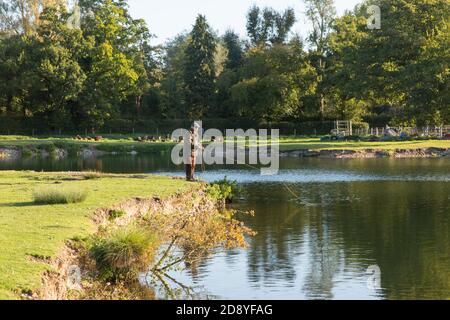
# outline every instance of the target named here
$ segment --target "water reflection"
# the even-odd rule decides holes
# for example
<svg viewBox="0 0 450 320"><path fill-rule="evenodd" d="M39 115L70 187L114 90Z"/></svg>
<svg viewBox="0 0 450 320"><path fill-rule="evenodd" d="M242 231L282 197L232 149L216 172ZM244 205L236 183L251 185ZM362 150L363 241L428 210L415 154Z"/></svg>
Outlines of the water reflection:
<svg viewBox="0 0 450 320"><path fill-rule="evenodd" d="M281 175L273 177L261 177L257 171L251 171L244 167L227 168L223 167L208 168L201 176L209 181L227 176L244 184L244 192L234 205L239 209L256 211L256 217L242 217L250 227L258 232L257 236L249 240L250 247L246 250L237 250L217 253L184 272L172 275L176 281L193 288L201 296L242 299L414 299L450 299L450 163L447 159L367 159L339 160L282 158L281 163ZM59 161L47 159L28 159L12 162L0 162L0 169L20 169L54 171L69 170L93 170L128 173L153 172L182 175L182 168L171 165L168 153L141 156L111 156L94 159L71 158ZM368 288L366 270L371 265L378 265L381 270L381 290L373 291ZM286 182L296 197L282 184Z"/></svg>
<svg viewBox="0 0 450 320"><path fill-rule="evenodd" d="M450 297L450 238L449 197L450 185L446 183L424 182L380 182L376 183L356 182L355 183L297 184L292 186L301 198L296 200L278 184L247 184L245 199L234 205L244 209L251 208L256 211L256 217L248 220L248 224L258 232L257 236L250 240L250 250L228 253L203 263L201 276L191 277L189 272L177 276L186 281L192 280L194 284L207 287L212 293L224 298L323 299L384 299L445 299ZM378 265L381 270L381 291L373 291L368 288L366 270L371 265ZM232 264L227 262L228 255L232 255Z"/></svg>

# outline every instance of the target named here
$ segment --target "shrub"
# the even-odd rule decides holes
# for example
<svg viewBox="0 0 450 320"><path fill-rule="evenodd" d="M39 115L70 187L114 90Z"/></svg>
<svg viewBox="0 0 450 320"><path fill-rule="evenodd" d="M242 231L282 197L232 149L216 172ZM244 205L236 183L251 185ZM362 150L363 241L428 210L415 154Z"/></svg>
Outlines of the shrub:
<svg viewBox="0 0 450 320"><path fill-rule="evenodd" d="M38 147L39 150L43 150L51 154L51 153L55 152L57 148L56 148L55 144L51 143L47 143L49 144L43 144L38 146Z"/></svg>
<svg viewBox="0 0 450 320"><path fill-rule="evenodd" d="M61 149L66 150L69 155L76 155L84 148L88 146L89 145L77 143L72 143L56 141L54 144L57 148Z"/></svg>
<svg viewBox="0 0 450 320"><path fill-rule="evenodd" d="M223 197L220 186L215 184L211 184L206 187L206 191L208 195L214 199L221 200L223 199Z"/></svg>
<svg viewBox="0 0 450 320"><path fill-rule="evenodd" d="M98 179L102 178L103 174L99 172L93 171L90 171L82 173L82 177L86 180L91 180Z"/></svg>
<svg viewBox="0 0 450 320"><path fill-rule="evenodd" d="M353 129L354 130L364 130L368 131L370 127L369 123L365 122L354 122L352 123Z"/></svg>
<svg viewBox="0 0 450 320"><path fill-rule="evenodd" d="M354 135L346 137L346 140L349 141L355 141L357 142L362 140L363 139L359 136L357 135Z"/></svg>
<svg viewBox="0 0 450 320"><path fill-rule="evenodd" d="M67 204L83 202L87 196L87 190L77 187L49 187L36 190L33 195L34 197L34 202L37 204Z"/></svg>
<svg viewBox="0 0 450 320"><path fill-rule="evenodd" d="M387 136L382 136L380 139L381 142L393 142L399 140L397 137Z"/></svg>
<svg viewBox="0 0 450 320"><path fill-rule="evenodd" d="M240 188L237 183L236 181L229 181L226 176L223 180L216 181L209 185L206 190L209 195L216 199L221 200L225 200L226 202L230 202L232 201L234 196L238 194L240 192Z"/></svg>
<svg viewBox="0 0 450 320"><path fill-rule="evenodd" d="M110 220L113 220L121 217L127 214L126 213L126 212L122 210L113 210L109 211L109 216Z"/></svg>
<svg viewBox="0 0 450 320"><path fill-rule="evenodd" d="M128 227L114 231L106 237L94 239L90 252L92 257L96 263L97 268L100 273L101 280L111 280L128 279L137 275L137 273L148 268L153 260L158 247L158 241L156 236L148 231L138 227Z"/></svg>
<svg viewBox="0 0 450 320"><path fill-rule="evenodd" d="M24 147L21 152L23 157L29 157L33 156L33 151L31 149Z"/></svg>

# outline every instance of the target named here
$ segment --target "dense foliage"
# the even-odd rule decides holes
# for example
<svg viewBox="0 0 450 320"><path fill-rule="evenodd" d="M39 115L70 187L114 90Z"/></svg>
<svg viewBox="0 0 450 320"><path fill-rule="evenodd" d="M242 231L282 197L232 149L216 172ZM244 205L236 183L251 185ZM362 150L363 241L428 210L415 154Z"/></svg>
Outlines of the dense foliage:
<svg viewBox="0 0 450 320"><path fill-rule="evenodd" d="M13 118L44 123L51 130L89 129L98 130L111 121L125 119L134 122L145 119L198 119L202 118L247 119L255 123L287 121L294 122L342 119L396 125L438 125L450 122L449 71L450 7L447 0L366 0L352 11L337 17L332 0L305 0L306 16L312 26L310 36L304 41L291 30L297 18L293 9L278 12L270 8L250 7L247 17L248 39L242 39L230 29L222 36L215 33L204 16L198 16L191 32L178 35L164 45L156 47L150 45L151 35L144 21L131 18L125 0L80 0L80 26L75 28L69 23L75 16L62 0L1 0L0 5L0 119L4 128L9 126ZM380 5L382 17L381 29L369 29L367 7L372 4Z"/></svg>

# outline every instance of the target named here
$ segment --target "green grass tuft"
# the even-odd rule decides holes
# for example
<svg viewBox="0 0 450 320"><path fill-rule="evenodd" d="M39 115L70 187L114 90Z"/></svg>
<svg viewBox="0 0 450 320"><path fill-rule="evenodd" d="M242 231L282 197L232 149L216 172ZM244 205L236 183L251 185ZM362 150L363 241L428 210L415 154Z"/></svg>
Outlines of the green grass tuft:
<svg viewBox="0 0 450 320"><path fill-rule="evenodd" d="M42 205L45 204L70 204L83 202L87 197L87 192L85 189L77 187L49 187L36 190L33 195L34 199L34 203Z"/></svg>
<svg viewBox="0 0 450 320"><path fill-rule="evenodd" d="M99 179L103 177L103 174L101 172L91 171L87 171L82 174L82 177L86 180Z"/></svg>
<svg viewBox="0 0 450 320"><path fill-rule="evenodd" d="M150 264L154 258L159 243L157 237L153 234L142 228L136 227L129 227L117 230L104 238L98 238L94 239L93 244L90 250L92 258L95 260L97 268L103 280L111 280L126 279L135 276L138 272L143 271L150 266Z"/></svg>
<svg viewBox="0 0 450 320"><path fill-rule="evenodd" d="M109 212L109 216L110 220L118 219L119 218L126 215L126 212L122 210L112 210Z"/></svg>

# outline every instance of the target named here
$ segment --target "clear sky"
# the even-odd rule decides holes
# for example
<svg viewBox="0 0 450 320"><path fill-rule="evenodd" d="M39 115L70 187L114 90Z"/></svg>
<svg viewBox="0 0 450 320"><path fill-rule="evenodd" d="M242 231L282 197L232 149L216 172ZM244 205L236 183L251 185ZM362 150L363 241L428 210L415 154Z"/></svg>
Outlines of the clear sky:
<svg viewBox="0 0 450 320"><path fill-rule="evenodd" d="M289 7L293 7L297 13L298 23L294 26L293 31L304 36L307 34L308 27L303 13L305 11L302 0L129 0L130 9L131 13L134 18L142 18L146 20L151 32L158 37L153 40L153 44L159 44L173 37L184 30L190 30L198 14L204 14L207 18L212 28L222 34L226 29L231 28L237 32L242 36L246 36L246 14L249 8L254 4L261 6L269 6L281 11ZM346 10L353 9L355 5L361 2L361 0L335 0L335 4L338 14L342 14Z"/></svg>

